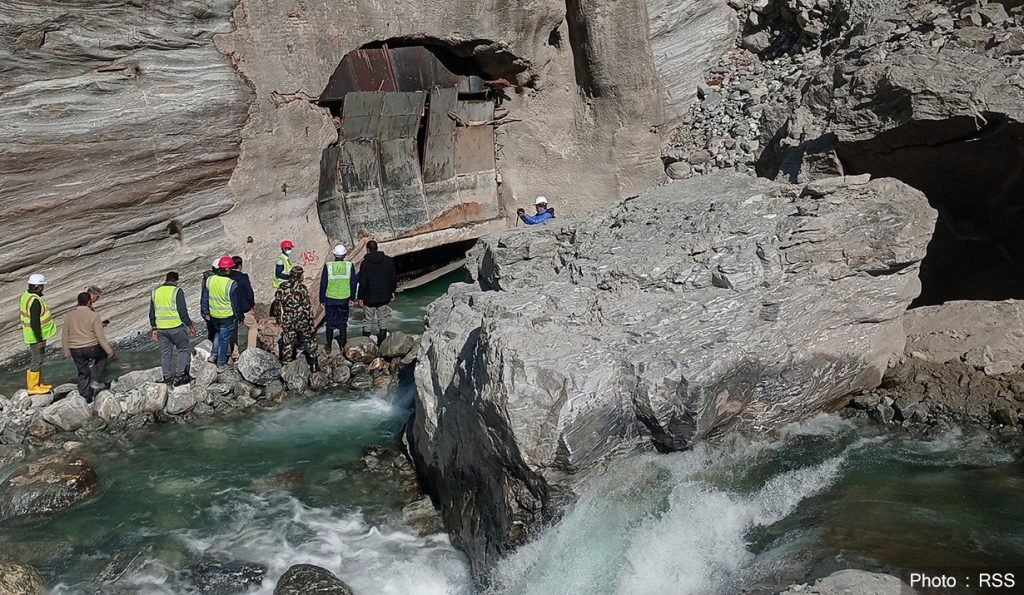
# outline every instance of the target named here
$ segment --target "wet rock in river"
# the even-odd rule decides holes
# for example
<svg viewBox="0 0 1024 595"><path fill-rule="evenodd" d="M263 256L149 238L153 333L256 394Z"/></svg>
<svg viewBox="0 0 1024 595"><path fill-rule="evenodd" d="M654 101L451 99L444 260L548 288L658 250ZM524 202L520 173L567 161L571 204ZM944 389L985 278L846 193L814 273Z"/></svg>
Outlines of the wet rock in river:
<svg viewBox="0 0 1024 595"><path fill-rule="evenodd" d="M124 412L121 402L111 391L102 391L96 397L94 403L94 411L99 418L108 423L121 417Z"/></svg>
<svg viewBox="0 0 1024 595"><path fill-rule="evenodd" d="M258 348L245 350L240 356L237 363L238 371L244 379L258 385L265 385L278 378L281 371L281 364L273 354Z"/></svg>
<svg viewBox="0 0 1024 595"><path fill-rule="evenodd" d="M165 411L172 415L179 415L191 410L196 405L196 400L189 386L178 386L173 389L167 399Z"/></svg>
<svg viewBox="0 0 1024 595"><path fill-rule="evenodd" d="M351 588L329 571L321 567L308 564L299 564L291 567L282 575L273 591L274 595L353 595Z"/></svg>
<svg viewBox="0 0 1024 595"><path fill-rule="evenodd" d="M303 358L299 358L283 365L281 369L281 377L288 389L296 392L300 392L305 389L309 382L311 372L309 366Z"/></svg>
<svg viewBox="0 0 1024 595"><path fill-rule="evenodd" d="M61 511L86 498L99 488L98 477L89 463L80 457L67 453L55 453L19 466L0 485L0 520L21 516L36 516L50 514Z"/></svg>
<svg viewBox="0 0 1024 595"><path fill-rule="evenodd" d="M126 401L126 409L128 414L132 415L158 412L163 410L166 405L168 394L168 388L166 384L153 382L145 384L137 390L133 391L129 395Z"/></svg>
<svg viewBox="0 0 1024 595"><path fill-rule="evenodd" d="M356 337L349 340L346 344L344 350L344 354L347 359L353 362L358 362L368 364L378 357L378 348L375 342L369 337Z"/></svg>
<svg viewBox="0 0 1024 595"><path fill-rule="evenodd" d="M45 582L37 570L30 566L17 563L0 561L0 595L41 595L45 587Z"/></svg>
<svg viewBox="0 0 1024 595"><path fill-rule="evenodd" d="M265 567L257 563L240 561L227 561L211 558L201 561L189 567L185 573L196 588L201 593L212 595L228 595L246 591L253 586L261 583L267 572Z"/></svg>
<svg viewBox="0 0 1024 595"><path fill-rule="evenodd" d="M399 357L403 357L415 348L417 343L417 337L400 331L391 331L380 346L379 351L381 356L388 358Z"/></svg>

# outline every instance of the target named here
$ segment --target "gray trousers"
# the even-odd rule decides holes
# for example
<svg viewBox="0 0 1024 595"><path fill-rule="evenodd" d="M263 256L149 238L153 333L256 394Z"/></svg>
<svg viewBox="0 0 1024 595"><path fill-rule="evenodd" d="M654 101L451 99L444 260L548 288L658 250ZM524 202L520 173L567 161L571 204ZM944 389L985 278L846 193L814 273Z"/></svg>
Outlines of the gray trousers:
<svg viewBox="0 0 1024 595"><path fill-rule="evenodd" d="M363 324L363 332L366 333L374 334L381 330L387 329L387 320L392 316L392 309L387 305L377 307L363 306L364 319Z"/></svg>
<svg viewBox="0 0 1024 595"><path fill-rule="evenodd" d="M35 372L40 371L44 360L46 345L46 341L45 340L30 345L30 359L29 370Z"/></svg>
<svg viewBox="0 0 1024 595"><path fill-rule="evenodd" d="M158 341L161 352L161 366L164 379L177 379L187 376L190 364L191 348L186 327L181 326L173 329L158 330ZM175 356L178 357L175 363Z"/></svg>

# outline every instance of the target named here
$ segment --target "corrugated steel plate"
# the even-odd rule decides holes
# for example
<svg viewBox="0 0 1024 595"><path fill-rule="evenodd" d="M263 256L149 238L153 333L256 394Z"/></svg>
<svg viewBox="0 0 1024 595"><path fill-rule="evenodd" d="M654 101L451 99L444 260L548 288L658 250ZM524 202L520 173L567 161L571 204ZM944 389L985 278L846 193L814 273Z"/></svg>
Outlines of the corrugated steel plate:
<svg viewBox="0 0 1024 595"><path fill-rule="evenodd" d="M400 139L380 142L380 153L382 188L390 219L393 233L400 235L404 232L426 225L428 218L420 177L416 139Z"/></svg>
<svg viewBox="0 0 1024 595"><path fill-rule="evenodd" d="M343 117L340 136L344 139L369 139L378 137L381 126L381 115L386 94L381 92L361 92L357 93L351 93L347 96L343 109Z"/></svg>
<svg viewBox="0 0 1024 595"><path fill-rule="evenodd" d="M448 114L456 109L458 93L454 88L434 90L430 96L430 111L428 120L423 169L423 180L425 184L449 179L455 176L454 159L454 138L455 122Z"/></svg>
<svg viewBox="0 0 1024 595"><path fill-rule="evenodd" d="M389 93L384 95L380 130L378 138L384 141L406 138L417 138L426 97L426 93L415 92L411 93Z"/></svg>

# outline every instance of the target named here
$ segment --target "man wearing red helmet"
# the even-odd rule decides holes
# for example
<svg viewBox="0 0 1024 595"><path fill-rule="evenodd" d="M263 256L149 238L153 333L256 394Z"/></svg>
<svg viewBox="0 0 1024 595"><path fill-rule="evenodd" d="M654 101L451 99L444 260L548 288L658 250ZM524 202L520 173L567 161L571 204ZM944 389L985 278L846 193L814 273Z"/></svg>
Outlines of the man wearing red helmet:
<svg viewBox="0 0 1024 595"><path fill-rule="evenodd" d="M235 262L229 255L219 259L216 274L210 276L204 285L201 297L201 311L203 318L211 322L216 330L213 343L214 359L219 369L227 365L231 339L237 322L243 319L244 313L239 298L237 285L229 276Z"/></svg>
<svg viewBox="0 0 1024 595"><path fill-rule="evenodd" d="M275 268L275 273L273 285L277 289L281 284L289 280L290 276L290 272L293 266L290 260L290 256L294 247L293 241L288 240L283 240L280 245L281 252L278 256Z"/></svg>

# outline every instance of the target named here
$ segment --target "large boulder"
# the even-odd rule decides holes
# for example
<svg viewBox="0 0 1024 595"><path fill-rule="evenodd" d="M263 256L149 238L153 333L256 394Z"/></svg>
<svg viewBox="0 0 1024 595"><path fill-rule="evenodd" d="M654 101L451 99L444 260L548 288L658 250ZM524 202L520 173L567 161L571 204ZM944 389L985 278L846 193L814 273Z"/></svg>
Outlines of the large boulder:
<svg viewBox="0 0 1024 595"><path fill-rule="evenodd" d="M45 587L45 583L42 577L36 569L28 565L11 562L0 561L0 595L41 595Z"/></svg>
<svg viewBox="0 0 1024 595"><path fill-rule="evenodd" d="M273 354L258 348L244 350L240 356L237 363L238 372L249 382L263 386L278 378L281 372L281 363Z"/></svg>
<svg viewBox="0 0 1024 595"><path fill-rule="evenodd" d="M35 516L51 514L65 509L94 493L99 487L97 474L83 458L67 453L55 453L21 465L0 483L0 520L21 516Z"/></svg>
<svg viewBox="0 0 1024 595"><path fill-rule="evenodd" d="M417 347L417 337L400 331L390 331L385 339L379 347L379 354L383 357L389 358L398 357L403 357L413 350Z"/></svg>
<svg viewBox="0 0 1024 595"><path fill-rule="evenodd" d="M92 415L92 409L84 398L75 393L48 406L42 410L42 418L47 422L66 432L74 431L82 427Z"/></svg>
<svg viewBox="0 0 1024 595"><path fill-rule="evenodd" d="M172 389L166 400L165 410L168 414L175 415L179 415L188 412L195 406L197 402L189 386L177 386Z"/></svg>
<svg viewBox="0 0 1024 595"><path fill-rule="evenodd" d="M311 374L310 368L305 359L300 357L285 364L281 367L281 378L290 391L299 392L304 390L309 382Z"/></svg>
<svg viewBox="0 0 1024 595"><path fill-rule="evenodd" d="M895 576L852 569L848 569L835 572L828 576L806 584L792 585L777 595L915 595L916 591L912 589Z"/></svg>
<svg viewBox="0 0 1024 595"><path fill-rule="evenodd" d="M167 385L163 383L149 383L136 390L129 393L125 401L126 411L129 416L148 413L154 413L163 410L166 405L169 391Z"/></svg>
<svg viewBox="0 0 1024 595"><path fill-rule="evenodd" d="M145 370L137 370L129 372L116 379L111 385L110 390L119 393L124 393L138 389L149 383L161 382L163 375L161 367L155 367Z"/></svg>
<svg viewBox="0 0 1024 595"><path fill-rule="evenodd" d="M298 564L290 567L279 579L273 593L275 595L353 595L351 588L329 571L321 567L308 564Z"/></svg>
<svg viewBox="0 0 1024 595"><path fill-rule="evenodd" d="M95 413L99 418L108 423L121 417L125 412L122 402L115 394L110 391L101 391L96 397L93 405Z"/></svg>
<svg viewBox="0 0 1024 595"><path fill-rule="evenodd" d="M844 181L822 194L746 176L725 174L673 183L624 202L605 215L543 228L518 230L482 239L469 254L476 283L455 285L431 306L415 375L417 393L411 445L421 475L440 504L445 523L480 573L570 500L580 481L605 461L652 448L679 450L729 428L767 429L815 414L853 392L876 387L891 358L904 350L903 313L920 288L916 274L936 218L923 194L893 179Z"/></svg>
<svg viewBox="0 0 1024 595"><path fill-rule="evenodd" d="M355 337L348 340L343 350L345 358L352 362L358 362L367 364L371 362L379 356L379 350L377 345L374 340L368 337Z"/></svg>

